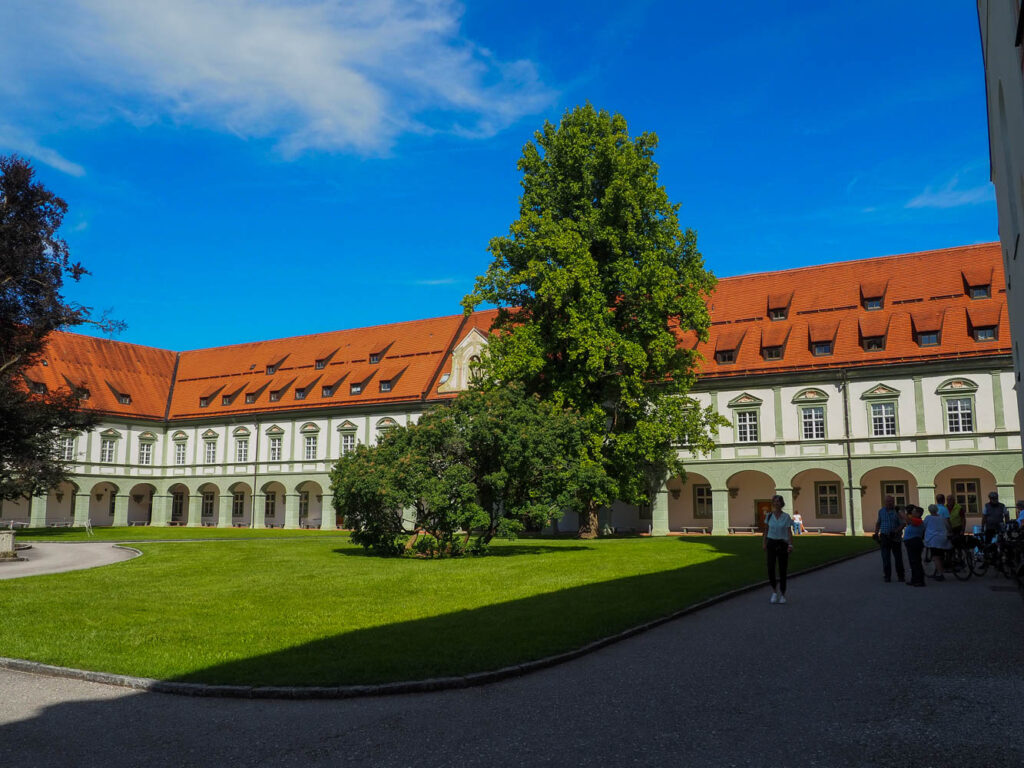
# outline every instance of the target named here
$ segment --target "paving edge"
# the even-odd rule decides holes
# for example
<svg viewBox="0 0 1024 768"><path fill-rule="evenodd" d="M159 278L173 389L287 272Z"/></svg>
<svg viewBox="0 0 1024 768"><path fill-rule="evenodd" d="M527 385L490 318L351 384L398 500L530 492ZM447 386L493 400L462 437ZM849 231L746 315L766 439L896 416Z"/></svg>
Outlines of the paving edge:
<svg viewBox="0 0 1024 768"><path fill-rule="evenodd" d="M168 681L55 666L26 660L0 657L0 668L44 676L72 679L141 691L193 696L253 699L290 699L294 700L337 699L442 691L484 685L524 675L576 659L664 624L707 608L737 596L761 589L769 584L766 580L728 591L691 605L665 616L643 623L569 651L495 670L458 676L366 685L320 686L271 686L217 685ZM874 552L870 549L864 552L854 553L789 574L789 578L799 577Z"/></svg>

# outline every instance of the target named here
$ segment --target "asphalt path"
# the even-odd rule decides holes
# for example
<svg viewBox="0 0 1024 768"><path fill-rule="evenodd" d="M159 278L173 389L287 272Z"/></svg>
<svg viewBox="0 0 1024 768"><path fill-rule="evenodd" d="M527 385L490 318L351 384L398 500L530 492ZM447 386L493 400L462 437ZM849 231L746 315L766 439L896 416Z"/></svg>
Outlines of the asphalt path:
<svg viewBox="0 0 1024 768"><path fill-rule="evenodd" d="M767 590L743 595L558 667L479 688L434 693L332 701L237 700L178 697L0 670L0 763L13 766L148 766L560 766L823 766L899 766L903 768L997 768L1024 765L1024 727L1020 716L1024 693L1024 599L999 576L933 583L922 589L882 581L879 558L872 554L792 580L788 605L769 605Z"/></svg>
<svg viewBox="0 0 1024 768"><path fill-rule="evenodd" d="M0 563L0 580L86 569L112 564L137 557L139 553L129 548L118 547L108 542L86 543L47 543L31 542L31 548L16 551L21 560L17 561Z"/></svg>

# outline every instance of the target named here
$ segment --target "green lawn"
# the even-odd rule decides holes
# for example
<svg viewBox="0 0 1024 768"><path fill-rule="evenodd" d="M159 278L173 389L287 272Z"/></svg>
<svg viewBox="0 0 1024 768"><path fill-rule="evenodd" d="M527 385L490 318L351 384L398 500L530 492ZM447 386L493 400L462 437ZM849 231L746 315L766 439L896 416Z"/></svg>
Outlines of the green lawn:
<svg viewBox="0 0 1024 768"><path fill-rule="evenodd" d="M337 531L322 531L318 529L299 529L293 530L237 528L195 527L162 527L133 526L116 528L94 527L92 536L88 535L84 528L42 528L16 529L17 542L48 541L87 541L140 542L160 540L179 541L193 539L203 540L220 539L234 540L259 538L268 539L300 538L322 536L348 536Z"/></svg>
<svg viewBox="0 0 1024 768"><path fill-rule="evenodd" d="M416 679L489 670L571 649L718 594L765 578L760 539L751 537L639 538L592 541L532 540L496 544L490 557L437 561L413 559L385 560L367 556L343 535L288 539L278 532L279 541L140 543L144 557L107 567L64 574L0 581L0 656L170 680L244 684L350 684ZM794 570L873 547L869 538L801 537L791 562Z"/></svg>

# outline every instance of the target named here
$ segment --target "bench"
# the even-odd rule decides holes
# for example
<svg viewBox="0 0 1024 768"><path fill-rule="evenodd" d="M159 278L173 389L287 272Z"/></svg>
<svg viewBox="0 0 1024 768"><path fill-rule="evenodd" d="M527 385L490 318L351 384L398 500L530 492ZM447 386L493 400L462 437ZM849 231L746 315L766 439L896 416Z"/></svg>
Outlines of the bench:
<svg viewBox="0 0 1024 768"><path fill-rule="evenodd" d="M692 526L685 526L678 530L685 534L702 534L706 535L709 534L709 529L706 527Z"/></svg>
<svg viewBox="0 0 1024 768"><path fill-rule="evenodd" d="M729 526L728 529L729 533L757 533L759 529L757 526Z"/></svg>
<svg viewBox="0 0 1024 768"><path fill-rule="evenodd" d="M146 521L128 521L128 526L147 526L150 524Z"/></svg>
<svg viewBox="0 0 1024 768"><path fill-rule="evenodd" d="M177 521L173 520L168 522L168 526L174 527L178 527L185 526L185 522L183 521Z"/></svg>
<svg viewBox="0 0 1024 768"><path fill-rule="evenodd" d="M825 531L824 527L820 527L804 526L804 533L810 533L821 534Z"/></svg>

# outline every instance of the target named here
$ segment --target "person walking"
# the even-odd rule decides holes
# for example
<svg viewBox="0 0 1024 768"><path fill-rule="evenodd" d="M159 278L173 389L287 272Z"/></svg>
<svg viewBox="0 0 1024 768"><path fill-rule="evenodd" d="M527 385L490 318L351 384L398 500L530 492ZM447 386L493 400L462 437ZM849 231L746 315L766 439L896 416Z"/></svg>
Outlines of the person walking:
<svg viewBox="0 0 1024 768"><path fill-rule="evenodd" d="M910 571L910 579L907 583L907 586L924 587L925 583L922 557L924 546L924 528L922 516L923 509L909 504L906 509L906 519L907 523L903 533L903 540L907 553L908 564Z"/></svg>
<svg viewBox="0 0 1024 768"><path fill-rule="evenodd" d="M873 538L879 543L882 561L884 582L891 582L892 561L895 561L895 568L898 579L903 582L905 576L904 565L902 556L901 535L903 524L899 511L896 509L894 497L890 495L885 497L885 505L879 510Z"/></svg>
<svg viewBox="0 0 1024 768"><path fill-rule="evenodd" d="M768 576L772 588L771 603L785 604L787 600L785 596L787 584L788 558L793 548L792 542L793 524L792 518L782 510L786 501L780 496L775 494L772 499L772 510L767 516L765 529L762 540L762 548L766 552ZM778 566L778 579L776 575L776 566Z"/></svg>
<svg viewBox="0 0 1024 768"><path fill-rule="evenodd" d="M938 581L944 581L945 560L952 548L950 540L950 527L949 520L939 515L937 505L931 504L928 509L930 514L924 521L924 545L929 548L931 557L935 565L935 573L932 578Z"/></svg>

